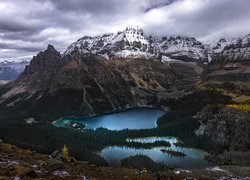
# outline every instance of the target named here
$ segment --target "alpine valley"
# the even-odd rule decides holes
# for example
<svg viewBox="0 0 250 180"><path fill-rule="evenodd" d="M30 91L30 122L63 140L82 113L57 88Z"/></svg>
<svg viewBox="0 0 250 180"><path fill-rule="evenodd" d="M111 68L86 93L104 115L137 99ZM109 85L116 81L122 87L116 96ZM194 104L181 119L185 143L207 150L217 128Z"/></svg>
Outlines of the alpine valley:
<svg viewBox="0 0 250 180"><path fill-rule="evenodd" d="M52 45L48 45L47 49L33 57L29 64L18 77L7 84L0 86L0 138L5 142L13 144L23 148L33 149L41 153L50 153L66 144L69 148L70 155L82 160L86 160L97 165L112 165L105 153L109 152L108 147L129 147L133 149L143 148L147 149L165 146L180 147L180 152L167 149L161 149L161 153L177 157L181 157L190 152L195 153L190 149L195 148L202 150L204 157L200 161L186 160L192 164L199 163L195 168L219 165L250 166L250 34L242 37L229 39L221 39L211 42L201 42L192 37L174 36L155 37L144 34L143 30L136 26L130 26L123 31L113 34L106 34L94 37L85 36L70 45L63 54L58 52ZM148 113L152 112L161 114L153 122L154 127L146 128L142 125L137 128L128 128L112 129L108 127L88 128L88 123L81 124L82 119L94 119L118 114L115 120L122 124L122 113L127 113L135 117L134 111ZM134 158L138 158L137 162L148 162L148 158L139 155L126 158L121 160L121 166L136 168L141 167L132 162ZM142 143L135 138L148 138L150 137L168 137L154 142ZM155 161L143 164L157 163L151 167L162 169L162 164ZM165 163L164 165L181 168L177 164ZM0 67L0 75L10 71ZM171 144L169 137L174 137L179 140ZM66 122L62 128L55 125ZM188 170L188 164L184 167Z"/></svg>

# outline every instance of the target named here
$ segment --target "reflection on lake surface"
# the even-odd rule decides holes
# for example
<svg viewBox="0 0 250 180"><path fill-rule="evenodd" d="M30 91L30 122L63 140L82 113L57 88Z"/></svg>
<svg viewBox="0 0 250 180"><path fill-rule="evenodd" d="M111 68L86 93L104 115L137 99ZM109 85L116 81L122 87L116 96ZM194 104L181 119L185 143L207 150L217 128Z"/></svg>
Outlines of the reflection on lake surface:
<svg viewBox="0 0 250 180"><path fill-rule="evenodd" d="M68 117L62 118L54 122L53 124L58 127L65 127L66 124L70 122L83 123L86 127L84 128L93 129L99 128L101 127L106 128L112 130L120 130L128 128L129 129L145 129L152 128L156 127L156 123L157 119L165 113L165 111L157 109L147 108L136 108L134 109L130 109L125 111L112 113L113 114L107 114L99 116L88 118L84 118Z"/></svg>
<svg viewBox="0 0 250 180"><path fill-rule="evenodd" d="M109 164L110 165L115 166L119 166L120 164L121 159L126 158L132 155L140 154L145 155L149 157L156 162L162 163L169 166L173 167L184 168L189 168L206 167L208 166L208 162L204 160L204 157L206 153L200 150L189 148L177 147L174 143L178 142L178 139L173 137L146 137L148 138L127 139L128 142L151 143L158 141L165 141L170 142L171 146L172 147L156 147L151 149L135 148L126 147L112 146L106 148L101 151L100 154ZM187 156L181 157L176 157L172 155L165 153L161 152L162 149L169 150L180 152L185 154Z"/></svg>

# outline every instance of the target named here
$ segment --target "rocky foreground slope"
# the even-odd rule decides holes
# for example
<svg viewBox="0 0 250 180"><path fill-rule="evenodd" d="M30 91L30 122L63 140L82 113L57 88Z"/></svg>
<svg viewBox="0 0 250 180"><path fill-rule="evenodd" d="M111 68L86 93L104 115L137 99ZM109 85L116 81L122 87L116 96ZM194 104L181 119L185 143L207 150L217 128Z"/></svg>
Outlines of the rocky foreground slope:
<svg viewBox="0 0 250 180"><path fill-rule="evenodd" d="M249 167L224 166L220 167L214 167L203 169L195 169L189 170L177 169L173 170L167 169L165 171L153 172L143 169L142 171L134 169L122 168L98 167L85 161L78 161L71 157L69 161L65 161L63 156L58 152L53 153L51 156L39 154L33 151L21 149L15 146L14 146L0 142L0 179L81 179L85 180L98 179L150 179L181 179L186 178L211 179L221 178L228 179L247 179L250 175L250 171Z"/></svg>

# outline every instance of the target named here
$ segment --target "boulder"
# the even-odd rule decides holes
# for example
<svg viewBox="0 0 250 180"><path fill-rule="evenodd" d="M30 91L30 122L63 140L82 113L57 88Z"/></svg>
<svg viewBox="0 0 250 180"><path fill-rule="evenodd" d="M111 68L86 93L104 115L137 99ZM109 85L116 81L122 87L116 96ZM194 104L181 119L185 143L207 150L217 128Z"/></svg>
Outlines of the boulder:
<svg viewBox="0 0 250 180"><path fill-rule="evenodd" d="M62 178L70 176L70 174L66 171L59 171L57 170L53 172L54 177L55 176L58 176Z"/></svg>
<svg viewBox="0 0 250 180"><path fill-rule="evenodd" d="M53 158L52 158L46 163L48 164L48 168L53 171L56 170L61 169L63 166L63 161Z"/></svg>
<svg viewBox="0 0 250 180"><path fill-rule="evenodd" d="M63 155L61 154L59 150L55 150L51 155L51 157L60 161L64 161L65 159Z"/></svg>

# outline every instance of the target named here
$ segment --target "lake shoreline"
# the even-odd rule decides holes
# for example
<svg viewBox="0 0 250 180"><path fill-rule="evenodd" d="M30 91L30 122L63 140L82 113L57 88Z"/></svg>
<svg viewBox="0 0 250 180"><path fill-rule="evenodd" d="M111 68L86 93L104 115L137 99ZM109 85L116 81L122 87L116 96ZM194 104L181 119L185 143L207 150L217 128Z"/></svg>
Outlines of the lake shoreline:
<svg viewBox="0 0 250 180"><path fill-rule="evenodd" d="M84 119L95 118L105 115L111 115L117 113L125 112L130 110L143 109L150 109L161 110L165 112L166 114L167 110L166 109L158 107L142 106L136 106L134 107L124 108L118 109L108 112L104 112L100 114L96 114L84 116L77 116L71 115L73 116L68 116L62 117L58 119L59 120L65 118L69 118ZM55 121L51 121L53 122L58 120L54 120Z"/></svg>

